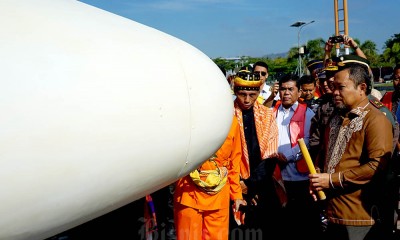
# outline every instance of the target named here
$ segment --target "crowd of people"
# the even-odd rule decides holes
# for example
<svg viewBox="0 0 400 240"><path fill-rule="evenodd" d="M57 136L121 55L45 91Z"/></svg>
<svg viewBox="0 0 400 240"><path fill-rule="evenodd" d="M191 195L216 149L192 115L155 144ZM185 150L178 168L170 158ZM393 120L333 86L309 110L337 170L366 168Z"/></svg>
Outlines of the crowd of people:
<svg viewBox="0 0 400 240"><path fill-rule="evenodd" d="M353 49L353 54L335 57L329 56L334 45L328 39L325 46L325 58L307 62L308 74L301 76L288 73L269 86L266 81L269 75L267 62L256 62L252 66L243 68L233 76L227 76L233 95L232 121L229 133L220 149L196 169L173 184L152 194L150 198L143 198L135 209L154 210L141 219L142 226L136 229L142 239L212 240L267 239L362 240L392 240L400 238L395 232L399 197L400 144L399 139L400 105L400 64L394 69L393 80L394 91L386 93L382 98L373 94L373 79L368 60L351 36L343 35L343 44ZM298 146L302 138L317 172L312 174L306 160L307 154ZM324 200L317 193L321 191L327 196ZM148 221L154 221L148 226Z"/></svg>

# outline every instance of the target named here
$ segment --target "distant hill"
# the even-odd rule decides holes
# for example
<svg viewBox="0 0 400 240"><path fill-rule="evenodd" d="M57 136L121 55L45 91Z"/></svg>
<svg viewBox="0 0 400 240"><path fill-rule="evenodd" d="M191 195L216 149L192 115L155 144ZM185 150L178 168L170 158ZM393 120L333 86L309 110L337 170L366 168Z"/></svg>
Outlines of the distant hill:
<svg viewBox="0 0 400 240"><path fill-rule="evenodd" d="M286 58L288 54L288 52L284 52L286 53L277 53L267 54L260 57L258 56L251 56L254 58L268 58L272 59L279 58L279 57ZM250 58L250 56L242 56L242 57L238 56L239 57L219 57L216 59L221 59L235 61L239 61L244 57L246 58Z"/></svg>
<svg viewBox="0 0 400 240"><path fill-rule="evenodd" d="M279 58L279 57L283 58L287 57L288 53L289 52L286 52L282 53L276 53L264 55L263 57L266 57L272 59Z"/></svg>

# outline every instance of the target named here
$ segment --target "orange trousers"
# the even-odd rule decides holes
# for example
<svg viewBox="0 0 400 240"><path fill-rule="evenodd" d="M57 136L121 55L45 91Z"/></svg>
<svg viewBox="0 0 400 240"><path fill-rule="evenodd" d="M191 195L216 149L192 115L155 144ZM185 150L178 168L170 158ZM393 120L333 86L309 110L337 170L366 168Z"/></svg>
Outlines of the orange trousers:
<svg viewBox="0 0 400 240"><path fill-rule="evenodd" d="M175 205L174 217L176 232L177 240L228 240L229 222L229 209L207 210L200 210L185 206L176 202Z"/></svg>

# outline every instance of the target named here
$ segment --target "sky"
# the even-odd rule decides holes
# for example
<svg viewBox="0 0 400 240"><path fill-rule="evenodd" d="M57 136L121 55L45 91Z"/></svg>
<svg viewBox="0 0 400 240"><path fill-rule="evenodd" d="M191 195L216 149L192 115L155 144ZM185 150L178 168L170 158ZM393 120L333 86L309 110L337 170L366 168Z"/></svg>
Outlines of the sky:
<svg viewBox="0 0 400 240"><path fill-rule="evenodd" d="M298 44L299 28L289 26L298 21L308 22L315 21L301 28L299 41L300 45L317 38L327 39L335 33L334 0L196 0L79 0L85 3L113 13L159 30L178 38L194 46L211 58L225 58L245 56L260 57L270 54L284 53ZM376 43L378 52L382 53L385 42L395 34L400 33L399 0L347 0L349 35L362 41L370 40ZM338 0L339 8L342 8L344 0ZM339 18L343 19L343 14L341 10Z"/></svg>

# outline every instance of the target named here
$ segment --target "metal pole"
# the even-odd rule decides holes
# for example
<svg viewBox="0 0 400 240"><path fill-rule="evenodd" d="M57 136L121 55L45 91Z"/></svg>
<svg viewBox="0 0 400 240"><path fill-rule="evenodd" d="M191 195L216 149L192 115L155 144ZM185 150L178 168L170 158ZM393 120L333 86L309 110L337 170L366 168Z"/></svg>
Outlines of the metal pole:
<svg viewBox="0 0 400 240"><path fill-rule="evenodd" d="M295 74L299 74L297 75L301 76L301 62L300 47L300 35L301 27L299 27L298 30L298 49L297 47L298 51L298 63L296 69Z"/></svg>
<svg viewBox="0 0 400 240"><path fill-rule="evenodd" d="M338 36L340 34L339 29L339 7L338 0L334 0L334 8L335 24L335 36ZM340 43L336 43L335 45L336 49L336 56L339 56L340 54Z"/></svg>
<svg viewBox="0 0 400 240"><path fill-rule="evenodd" d="M344 21L344 34L347 35L349 34L348 25L348 15L347 4L347 0L343 0L343 5ZM345 54L348 55L349 55L349 48L351 47L346 45L345 48Z"/></svg>
<svg viewBox="0 0 400 240"><path fill-rule="evenodd" d="M302 77L304 72L303 70L304 70L302 62L302 58L300 52L300 33L303 27L304 27L310 24L316 22L313 20L300 26L298 32L298 51L299 55L298 62L298 73L299 77ZM304 55L304 52L303 53Z"/></svg>

